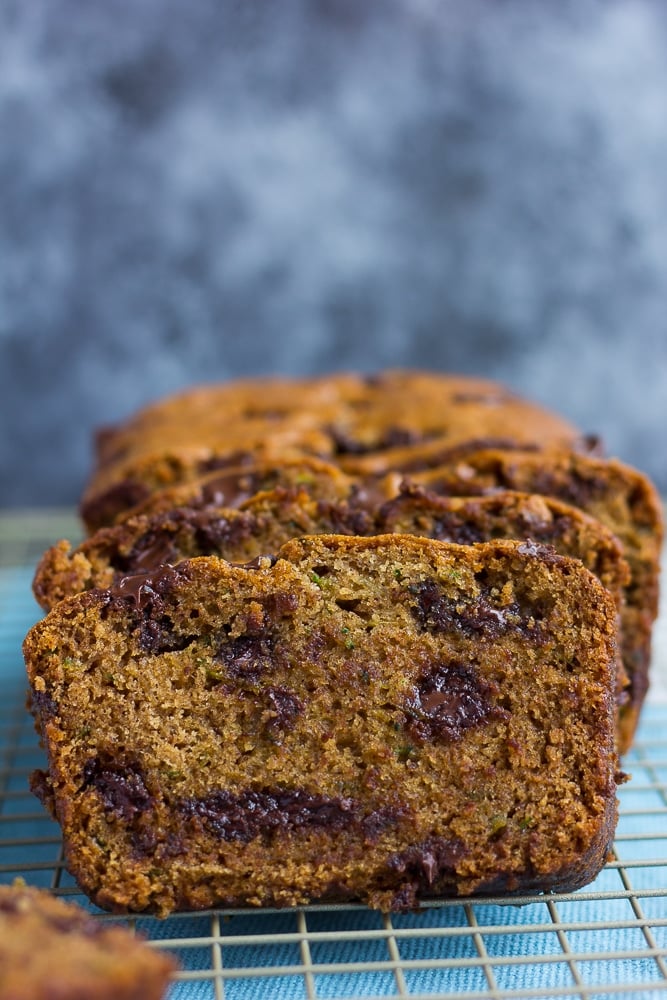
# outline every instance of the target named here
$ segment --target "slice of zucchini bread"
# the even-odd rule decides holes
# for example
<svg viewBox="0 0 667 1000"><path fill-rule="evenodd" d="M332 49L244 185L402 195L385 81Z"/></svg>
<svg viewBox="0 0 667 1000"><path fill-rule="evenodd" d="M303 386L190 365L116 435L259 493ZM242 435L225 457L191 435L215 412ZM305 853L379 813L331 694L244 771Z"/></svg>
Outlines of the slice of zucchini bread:
<svg viewBox="0 0 667 1000"><path fill-rule="evenodd" d="M142 939L123 927L100 921L78 906L66 903L43 890L28 886L17 880L13 885L0 885L0 996L5 1000L111 1000L160 1000L166 993L170 975L177 967L171 955L153 949Z"/></svg>
<svg viewBox="0 0 667 1000"><path fill-rule="evenodd" d="M523 491L556 498L578 507L608 527L620 541L630 570L630 579L624 590L624 605L622 611L622 658L630 680L629 697L620 717L621 751L626 751L631 744L648 687L653 625L658 612L660 561L663 537L663 513L659 496L648 478L632 467L613 459L595 458L572 452L542 452L490 449L472 452L459 461L409 473L409 479L438 494L472 496L506 490ZM386 479L383 489L397 490L402 474L394 473Z"/></svg>
<svg viewBox="0 0 667 1000"><path fill-rule="evenodd" d="M49 770L35 774L32 785L62 825L67 866L97 904L118 911L147 911L358 900L384 910L412 907L427 896L543 890L570 891L592 880L606 859L616 820L615 680L616 608L608 592L581 563L532 542L501 541L462 546L403 534L370 538L321 535L288 542L276 555L239 567L212 555L121 578L112 586L65 599L29 632L24 647L35 717L46 749Z"/></svg>

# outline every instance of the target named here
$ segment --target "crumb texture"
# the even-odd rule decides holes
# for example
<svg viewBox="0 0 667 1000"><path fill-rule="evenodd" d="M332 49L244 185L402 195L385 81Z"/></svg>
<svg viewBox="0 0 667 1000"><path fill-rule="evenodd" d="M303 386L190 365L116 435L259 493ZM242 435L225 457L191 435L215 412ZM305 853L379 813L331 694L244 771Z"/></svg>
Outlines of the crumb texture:
<svg viewBox="0 0 667 1000"><path fill-rule="evenodd" d="M361 900L383 909L410 907L426 895L577 887L592 876L604 861L615 819L614 693L616 606L606 590L578 561L514 541L459 545L403 535L358 536L321 535L290 541L272 558L237 567L215 556L198 557L66 599L25 640L28 666L51 768L34 783L63 825L69 865L94 900L110 909L167 912L175 908L246 904L285 905L325 899Z"/></svg>

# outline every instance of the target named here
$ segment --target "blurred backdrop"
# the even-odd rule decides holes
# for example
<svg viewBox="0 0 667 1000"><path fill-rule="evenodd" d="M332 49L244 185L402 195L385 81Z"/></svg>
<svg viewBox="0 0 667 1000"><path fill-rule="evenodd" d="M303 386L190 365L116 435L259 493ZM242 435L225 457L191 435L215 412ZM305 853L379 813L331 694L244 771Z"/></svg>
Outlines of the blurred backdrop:
<svg viewBox="0 0 667 1000"><path fill-rule="evenodd" d="M0 505L74 503L89 469L92 428L121 418L149 399L192 383L242 375L412 366L495 376L606 438L608 451L646 469L667 491L667 4L658 0L231 0L0 0Z"/></svg>

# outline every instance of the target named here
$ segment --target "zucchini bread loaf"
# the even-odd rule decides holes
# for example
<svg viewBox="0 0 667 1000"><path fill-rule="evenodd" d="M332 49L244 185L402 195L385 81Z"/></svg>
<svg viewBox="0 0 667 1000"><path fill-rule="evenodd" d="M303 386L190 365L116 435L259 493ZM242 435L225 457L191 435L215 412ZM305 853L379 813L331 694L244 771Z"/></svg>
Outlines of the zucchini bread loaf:
<svg viewBox="0 0 667 1000"><path fill-rule="evenodd" d="M308 379L251 379L218 386L199 387L150 405L119 427L108 428L97 437L97 465L83 497L82 515L89 530L108 524L158 489L188 481L212 471L262 459L310 456L329 459L356 473L360 461L364 473L384 472L402 466L417 448L432 452L467 450L479 440L505 446L588 448L579 431L563 418L517 396L491 381L430 373L393 371L370 377L347 374Z"/></svg>
<svg viewBox="0 0 667 1000"><path fill-rule="evenodd" d="M24 645L33 709L50 763L32 785L62 825L67 865L93 901L112 910L167 913L177 909L359 900L384 910L412 907L428 896L544 890L570 891L589 881L604 863L615 827L618 766L615 744L616 607L606 588L580 563L533 542L499 541L464 546L401 534L364 537L335 534L291 540L274 555L241 567L211 555L120 578L110 586L62 600L28 635Z"/></svg>

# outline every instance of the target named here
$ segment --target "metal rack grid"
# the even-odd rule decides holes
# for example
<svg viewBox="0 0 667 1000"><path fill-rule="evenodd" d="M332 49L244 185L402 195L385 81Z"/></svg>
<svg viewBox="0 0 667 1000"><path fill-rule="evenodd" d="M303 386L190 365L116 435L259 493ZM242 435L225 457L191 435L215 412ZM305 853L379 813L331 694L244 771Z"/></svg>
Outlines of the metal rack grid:
<svg viewBox="0 0 667 1000"><path fill-rule="evenodd" d="M140 918L123 921L148 937L151 946L175 952L181 967L169 991L169 1000L262 1000L404 998L572 998L652 997L667 990L667 705L648 704L634 748L624 763L633 780L621 789L621 813L612 859L592 885L574 894L444 902L414 914L384 916L361 907L315 907L286 911L225 911L175 915L165 920ZM77 530L74 518L66 512L0 516L0 883L19 877L91 908L103 921L117 920L90 907L64 868L58 828L27 789L29 772L43 761L25 704L20 642L39 612L30 595L31 568L44 547L60 536L72 537ZM656 669L665 658L664 621L659 632Z"/></svg>

